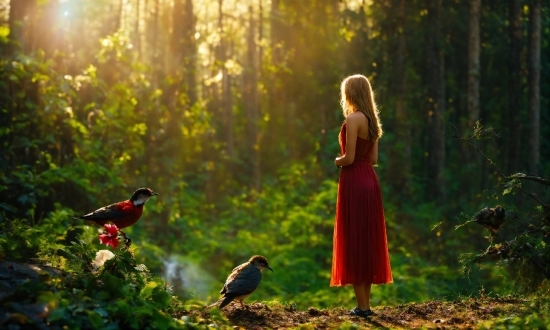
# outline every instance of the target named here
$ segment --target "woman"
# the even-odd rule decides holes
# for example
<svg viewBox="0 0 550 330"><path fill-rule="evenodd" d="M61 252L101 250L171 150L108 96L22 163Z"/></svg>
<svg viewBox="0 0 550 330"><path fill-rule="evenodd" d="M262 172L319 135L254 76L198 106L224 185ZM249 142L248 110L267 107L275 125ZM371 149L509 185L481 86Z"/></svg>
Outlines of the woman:
<svg viewBox="0 0 550 330"><path fill-rule="evenodd" d="M370 305L370 292L372 284L393 283L389 259L384 214L379 181L373 167L378 161L378 140L383 134L371 86L367 78L362 75L354 75L345 79L341 85L341 104L346 118L339 135L339 139L342 156L335 159L335 165L342 168L339 179L333 245L333 253L331 286L353 285L357 303L357 307L350 311L350 315L366 317L373 314Z"/></svg>

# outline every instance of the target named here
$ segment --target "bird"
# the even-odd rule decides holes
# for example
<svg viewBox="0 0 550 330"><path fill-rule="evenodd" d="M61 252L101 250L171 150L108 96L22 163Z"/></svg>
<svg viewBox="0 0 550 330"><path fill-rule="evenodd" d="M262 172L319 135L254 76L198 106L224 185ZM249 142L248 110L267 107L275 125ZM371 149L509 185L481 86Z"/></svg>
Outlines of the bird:
<svg viewBox="0 0 550 330"><path fill-rule="evenodd" d="M238 300L243 307L243 300L253 293L260 283L262 276L262 271L267 268L273 272L273 270L269 265L268 261L264 256L256 255L250 258L248 262L242 264L233 269L220 292L222 296L215 304L221 301L219 308L221 309L234 300Z"/></svg>
<svg viewBox="0 0 550 330"><path fill-rule="evenodd" d="M74 218L75 219L83 219L92 221L101 226L103 226L109 222L113 223L120 229L128 227L136 223L140 218L142 214L144 206L148 199L159 194L148 188L138 188L133 194L130 199L109 205L98 209L90 213Z"/></svg>
<svg viewBox="0 0 550 330"><path fill-rule="evenodd" d="M495 233L499 231L500 227L504 224L506 216L505 209L498 205L494 208L490 208L486 207L479 212L476 216L474 221L484 226L489 229L491 233Z"/></svg>

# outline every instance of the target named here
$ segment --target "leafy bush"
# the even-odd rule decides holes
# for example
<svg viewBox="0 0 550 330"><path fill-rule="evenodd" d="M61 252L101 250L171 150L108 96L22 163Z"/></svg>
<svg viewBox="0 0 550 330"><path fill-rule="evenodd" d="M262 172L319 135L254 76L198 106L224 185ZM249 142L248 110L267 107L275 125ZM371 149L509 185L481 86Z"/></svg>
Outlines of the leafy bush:
<svg viewBox="0 0 550 330"><path fill-rule="evenodd" d="M15 260L24 261L32 260L50 264L55 263L61 273L42 270L34 278L31 274L27 280L5 292L0 307L8 315L20 315L7 320L8 324L33 324L38 327L47 326L54 329L66 327L72 328L131 329L172 329L209 328L208 324L219 327L227 324L227 320L219 312L214 311L208 323L195 317L177 319L173 315L186 315L186 304L171 294L171 288L164 280L150 272L144 264L138 264L131 249L119 249L112 252L108 250L96 251L97 247L90 243L90 239L98 239L96 235L78 235L89 240L81 239L68 245L61 244L66 240L67 230L61 230L60 218L55 216L38 226L30 227L24 221L14 220L9 222L9 226L5 224L0 232L1 259L12 260L9 267L23 268L27 263L16 263ZM40 313L33 313L38 309Z"/></svg>

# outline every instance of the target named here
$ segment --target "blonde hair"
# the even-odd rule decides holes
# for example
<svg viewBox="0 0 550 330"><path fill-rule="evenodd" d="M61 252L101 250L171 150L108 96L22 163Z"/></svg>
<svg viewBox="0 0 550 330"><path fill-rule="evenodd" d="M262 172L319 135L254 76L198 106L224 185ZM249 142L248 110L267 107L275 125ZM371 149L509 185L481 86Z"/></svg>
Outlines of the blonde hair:
<svg viewBox="0 0 550 330"><path fill-rule="evenodd" d="M374 94L369 81L365 76L358 74L347 77L344 79L341 85L341 104L345 118L350 114L356 111L362 112L366 117L368 121L368 140L375 141L379 139L383 134L382 125L379 118L379 112L376 104L374 100Z"/></svg>

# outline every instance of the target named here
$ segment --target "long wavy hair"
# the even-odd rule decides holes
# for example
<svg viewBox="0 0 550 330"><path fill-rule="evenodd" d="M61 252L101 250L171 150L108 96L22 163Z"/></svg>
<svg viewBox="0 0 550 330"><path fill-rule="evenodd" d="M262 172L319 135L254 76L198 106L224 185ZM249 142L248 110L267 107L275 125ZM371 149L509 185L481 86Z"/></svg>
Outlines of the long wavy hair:
<svg viewBox="0 0 550 330"><path fill-rule="evenodd" d="M368 120L368 135L367 140L376 141L383 135L382 125L379 116L379 112L376 104L374 100L374 94L369 81L365 76L357 74L348 77L344 79L341 85L341 105L343 110L343 114L346 118L351 112L360 111L365 115Z"/></svg>

